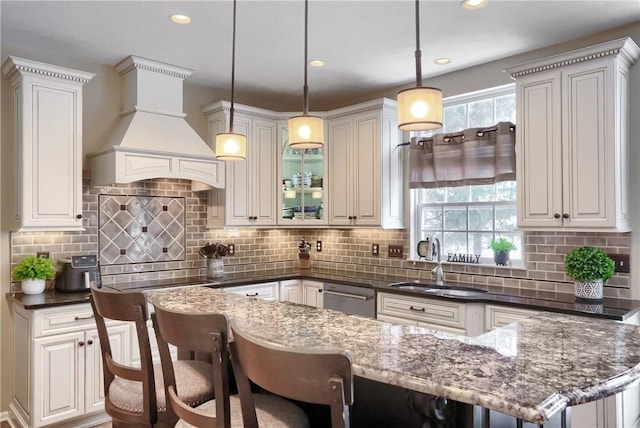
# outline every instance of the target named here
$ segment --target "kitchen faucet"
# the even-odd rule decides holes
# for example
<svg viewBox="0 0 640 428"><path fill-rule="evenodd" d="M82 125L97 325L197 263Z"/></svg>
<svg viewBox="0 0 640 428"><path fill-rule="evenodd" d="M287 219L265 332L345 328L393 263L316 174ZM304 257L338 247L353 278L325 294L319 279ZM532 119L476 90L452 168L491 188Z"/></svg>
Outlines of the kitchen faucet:
<svg viewBox="0 0 640 428"><path fill-rule="evenodd" d="M441 245L439 240L437 237L433 236L430 241L436 245L437 263L435 267L430 271L435 277L436 284L441 286L444 285L444 274L442 269L441 254Z"/></svg>

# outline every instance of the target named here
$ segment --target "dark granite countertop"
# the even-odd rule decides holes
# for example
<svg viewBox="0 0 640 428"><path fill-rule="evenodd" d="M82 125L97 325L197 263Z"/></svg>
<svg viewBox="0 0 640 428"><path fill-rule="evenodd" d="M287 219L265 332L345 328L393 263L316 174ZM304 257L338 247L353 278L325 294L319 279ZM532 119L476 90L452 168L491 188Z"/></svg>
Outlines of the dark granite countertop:
<svg viewBox="0 0 640 428"><path fill-rule="evenodd" d="M379 291L439 299L448 299L515 306L529 309L597 317L623 321L636 314L640 309L640 300L606 298L599 302L578 302L573 294L498 286L450 283L449 285L473 287L487 292L471 297L437 296L402 290L390 287L392 283L415 280L411 278L362 272L352 272L341 270L313 269L308 270L290 269L273 269L234 273L226 273L220 278L192 277L105 284L106 287L122 291L159 289L166 288L196 286L201 285L213 288L228 287L291 279L307 279L325 282L335 282L364 287L371 287ZM66 293L49 291L39 295L24 295L20 293L11 293L7 296L26 309L37 309L52 306L88 302L88 292Z"/></svg>

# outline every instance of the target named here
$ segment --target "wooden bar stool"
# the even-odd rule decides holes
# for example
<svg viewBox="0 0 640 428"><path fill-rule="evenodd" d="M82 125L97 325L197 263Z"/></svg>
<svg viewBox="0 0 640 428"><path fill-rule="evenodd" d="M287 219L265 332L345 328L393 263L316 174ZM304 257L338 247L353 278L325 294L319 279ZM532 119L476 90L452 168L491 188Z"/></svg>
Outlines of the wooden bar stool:
<svg viewBox="0 0 640 428"><path fill-rule="evenodd" d="M242 408L245 427L254 428L261 425L256 417L257 394L247 394L250 380L265 390L284 397L305 402L331 406L331 423L333 428L346 428L350 427L349 407L353 402L353 381L350 355L345 352L332 352L310 351L274 346L259 339L240 329L232 319L231 326L234 341L230 343L231 356L242 403Z"/></svg>
<svg viewBox="0 0 640 428"><path fill-rule="evenodd" d="M243 427L243 414L239 397L229 395L229 380L228 323L225 315L209 313L197 313L191 314L167 310L156 306L155 312L152 316L162 363L166 392L172 410L180 419L176 425L177 428L196 427L202 428L207 427ZM181 349L186 349L201 355L209 352L213 365L212 380L215 386L215 399L194 408L186 405L180 397L179 373L175 371L175 361L171 361L169 351L169 343ZM280 397L269 394L251 394L249 389L247 394L254 399L257 410L257 421L261 427L280 427L303 428L309 426L308 419L302 410L292 403ZM250 388L247 379L243 384ZM253 409L254 420L256 417L256 410Z"/></svg>
<svg viewBox="0 0 640 428"><path fill-rule="evenodd" d="M92 287L90 299L94 314L100 341L104 375L105 410L112 419L113 428L130 426L141 427L173 427L176 420L175 414L167 411L161 364L153 364L146 322L148 318L146 297L140 292L112 292ZM176 364L175 371L179 378L178 388L181 392L181 398L190 405L195 406L214 398L212 378L213 368L211 364L200 361L181 361ZM140 367L128 366L113 360L108 335L108 329L105 320L131 321L135 324L140 354Z"/></svg>

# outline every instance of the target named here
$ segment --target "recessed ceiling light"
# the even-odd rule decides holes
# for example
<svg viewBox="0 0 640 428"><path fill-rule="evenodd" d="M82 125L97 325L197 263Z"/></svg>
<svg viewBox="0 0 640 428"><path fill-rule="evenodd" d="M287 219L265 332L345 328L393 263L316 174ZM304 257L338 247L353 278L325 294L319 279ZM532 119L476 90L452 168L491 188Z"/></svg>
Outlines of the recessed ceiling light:
<svg viewBox="0 0 640 428"><path fill-rule="evenodd" d="M187 24L191 23L191 19L189 16L181 14L174 14L169 17L172 22L179 24Z"/></svg>
<svg viewBox="0 0 640 428"><path fill-rule="evenodd" d="M486 6L488 2L488 0L463 0L461 4L461 6L467 9L478 9Z"/></svg>
<svg viewBox="0 0 640 428"><path fill-rule="evenodd" d="M310 66L315 67L323 67L325 64L325 62L321 60L311 60L309 63Z"/></svg>
<svg viewBox="0 0 640 428"><path fill-rule="evenodd" d="M451 63L451 59L449 58L438 58L434 60L434 63L438 65L447 65Z"/></svg>

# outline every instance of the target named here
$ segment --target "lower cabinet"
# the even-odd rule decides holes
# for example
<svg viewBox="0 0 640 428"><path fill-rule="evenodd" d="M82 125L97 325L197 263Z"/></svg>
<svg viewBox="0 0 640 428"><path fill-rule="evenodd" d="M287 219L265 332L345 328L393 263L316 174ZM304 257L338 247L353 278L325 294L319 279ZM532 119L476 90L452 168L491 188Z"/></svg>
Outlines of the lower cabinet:
<svg viewBox="0 0 640 428"><path fill-rule="evenodd" d="M522 320L537 314L540 312L538 311L495 305L485 305L485 330L489 331L505 326L514 322Z"/></svg>
<svg viewBox="0 0 640 428"><path fill-rule="evenodd" d="M262 283L240 286L228 287L222 288L222 291L242 295L248 297L253 297L265 300L278 301L279 299L279 282L265 282L267 283Z"/></svg>
<svg viewBox="0 0 640 428"><path fill-rule="evenodd" d="M461 303L453 301L447 301L440 299L426 298L380 292L377 295L377 319L384 321L428 328L449 333L470 336L475 336L483 333L483 325L484 305L479 303Z"/></svg>
<svg viewBox="0 0 640 428"><path fill-rule="evenodd" d="M37 427L49 425L76 427L87 426L109 419L104 412L104 386L100 344L90 304L79 304L55 308L36 310L26 310L18 306L13 307L14 361L14 395L9 406L10 420L16 425L22 427ZM130 364L130 341L131 329L128 323L115 323L109 323L110 343L115 360L124 364Z"/></svg>
<svg viewBox="0 0 640 428"><path fill-rule="evenodd" d="M318 308L323 308L324 306L323 283L321 282L306 280L302 280L303 298L303 302L305 305L312 306Z"/></svg>
<svg viewBox="0 0 640 428"><path fill-rule="evenodd" d="M317 281L293 279L295 280L288 280L280 281L280 301L302 304L319 308L323 308L323 283Z"/></svg>

